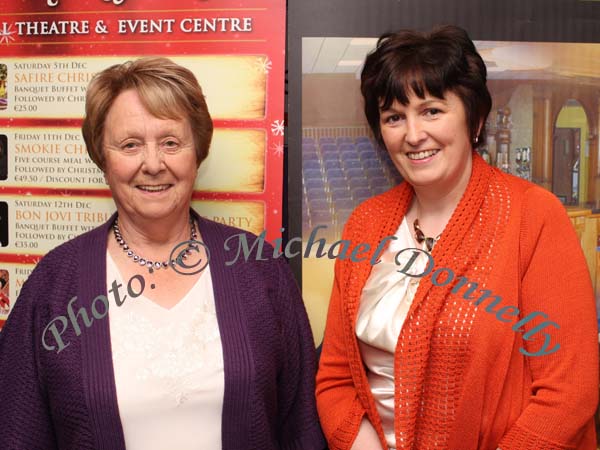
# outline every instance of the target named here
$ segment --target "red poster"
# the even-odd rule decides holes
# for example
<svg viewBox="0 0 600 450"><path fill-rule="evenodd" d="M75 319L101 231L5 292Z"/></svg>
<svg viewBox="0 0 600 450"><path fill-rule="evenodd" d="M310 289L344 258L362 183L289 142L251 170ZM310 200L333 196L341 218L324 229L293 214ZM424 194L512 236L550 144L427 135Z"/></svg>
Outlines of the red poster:
<svg viewBox="0 0 600 450"><path fill-rule="evenodd" d="M0 327L18 295L22 285L38 260L53 247L104 222L116 208L101 172L88 158L80 129L84 108L86 87L93 75L106 67L145 55L166 56L193 71L202 86L216 128L208 159L200 166L193 201L194 208L207 218L258 233L266 228L269 241L280 235L282 197L285 40L285 1L180 0L173 2L158 0L28 0L21 2L6 2L0 19Z"/></svg>

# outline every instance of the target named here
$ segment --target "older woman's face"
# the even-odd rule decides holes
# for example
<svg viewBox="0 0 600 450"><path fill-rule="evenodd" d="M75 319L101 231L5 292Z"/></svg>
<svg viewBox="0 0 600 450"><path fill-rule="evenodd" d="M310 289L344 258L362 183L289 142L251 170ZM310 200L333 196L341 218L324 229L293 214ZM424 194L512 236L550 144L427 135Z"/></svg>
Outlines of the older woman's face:
<svg viewBox="0 0 600 450"><path fill-rule="evenodd" d="M120 214L139 219L159 219L178 214L186 214L189 207L197 171L196 156L192 131L188 120L159 119L146 110L135 90L127 90L118 95L108 112L105 123L103 141L103 147L105 162L105 175Z"/></svg>
<svg viewBox="0 0 600 450"><path fill-rule="evenodd" d="M443 100L428 94L422 99L413 94L409 98L409 104L405 106L395 101L388 110L380 111L380 127L383 140L394 164L405 180L415 187L431 187L441 192L448 192L462 183L468 182L471 170L471 155L472 147L463 104L459 97L451 92L447 92Z"/></svg>

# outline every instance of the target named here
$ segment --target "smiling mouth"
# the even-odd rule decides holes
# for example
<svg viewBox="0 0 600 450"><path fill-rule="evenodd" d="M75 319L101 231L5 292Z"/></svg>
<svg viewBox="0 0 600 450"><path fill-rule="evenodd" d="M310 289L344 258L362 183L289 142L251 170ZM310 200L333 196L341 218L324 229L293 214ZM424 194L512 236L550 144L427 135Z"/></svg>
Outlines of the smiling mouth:
<svg viewBox="0 0 600 450"><path fill-rule="evenodd" d="M149 192L159 192L164 191L171 187L170 183L165 185L138 185L137 188L144 191Z"/></svg>
<svg viewBox="0 0 600 450"><path fill-rule="evenodd" d="M417 152L412 152L406 153L406 155L409 159L414 160L420 160L428 158L433 156L439 152L439 148L434 150L430 150Z"/></svg>

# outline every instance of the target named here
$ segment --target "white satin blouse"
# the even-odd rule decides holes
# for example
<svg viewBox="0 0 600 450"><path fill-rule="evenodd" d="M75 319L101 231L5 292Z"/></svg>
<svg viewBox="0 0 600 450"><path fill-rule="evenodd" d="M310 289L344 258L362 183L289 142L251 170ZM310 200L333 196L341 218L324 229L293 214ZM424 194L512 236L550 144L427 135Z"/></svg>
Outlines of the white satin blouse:
<svg viewBox="0 0 600 450"><path fill-rule="evenodd" d="M411 248L422 248L413 238L405 218L395 234L397 240L391 241L388 247L381 257L381 262L373 266L369 277L362 291L355 329L363 362L366 364L369 383L382 423L387 444L392 450L396 447L394 427L394 354L400 332L418 287L420 278L407 276L397 270L405 267L413 255L413 251L407 250L399 255L397 263L394 258L401 250ZM423 273L427 264L427 258L421 254L413 263L408 272L415 275Z"/></svg>

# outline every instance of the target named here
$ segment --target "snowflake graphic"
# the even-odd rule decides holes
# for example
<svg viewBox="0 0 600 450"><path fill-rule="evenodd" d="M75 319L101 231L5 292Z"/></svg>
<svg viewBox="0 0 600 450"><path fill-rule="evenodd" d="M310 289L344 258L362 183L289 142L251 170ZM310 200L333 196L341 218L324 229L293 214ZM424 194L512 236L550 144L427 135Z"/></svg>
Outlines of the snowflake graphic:
<svg viewBox="0 0 600 450"><path fill-rule="evenodd" d="M284 121L282 120L275 120L271 125L271 132L276 136L283 136L284 134Z"/></svg>
<svg viewBox="0 0 600 450"><path fill-rule="evenodd" d="M2 28L0 31L0 44L5 43L8 45L10 42L15 40L13 36L12 35L16 32L12 30L12 24L8 24L4 22L3 21Z"/></svg>
<svg viewBox="0 0 600 450"><path fill-rule="evenodd" d="M258 71L265 73L269 73L269 72L272 68L272 61L267 57L263 58L261 57L256 60L255 66Z"/></svg>
<svg viewBox="0 0 600 450"><path fill-rule="evenodd" d="M277 156L282 156L284 152L284 148L283 144L279 143L272 145L273 153Z"/></svg>

